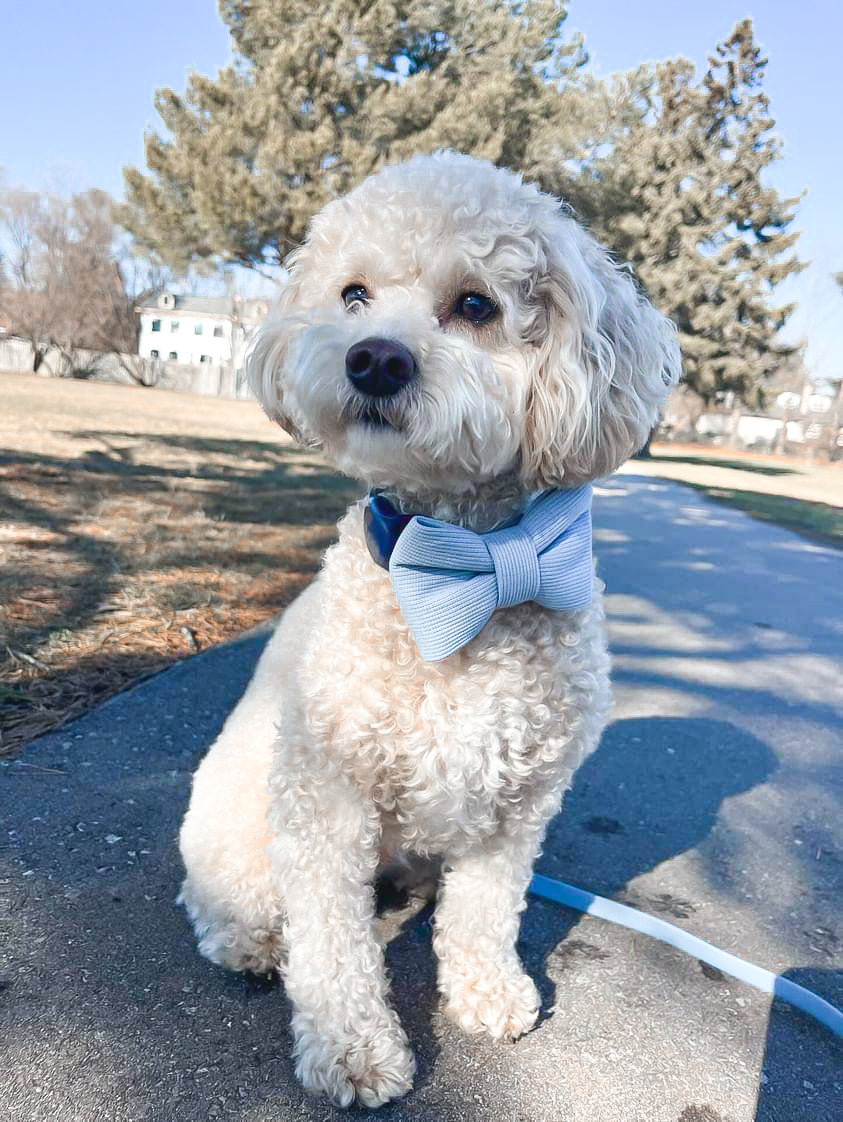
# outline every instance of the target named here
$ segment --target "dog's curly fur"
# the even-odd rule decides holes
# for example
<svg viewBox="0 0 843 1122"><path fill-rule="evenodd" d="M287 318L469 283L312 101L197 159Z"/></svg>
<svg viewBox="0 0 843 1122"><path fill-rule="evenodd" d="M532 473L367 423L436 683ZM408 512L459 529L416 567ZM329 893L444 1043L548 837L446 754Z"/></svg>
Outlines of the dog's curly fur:
<svg viewBox="0 0 843 1122"><path fill-rule="evenodd" d="M518 961L515 944L531 870L545 831L577 766L598 742L609 703L609 669L599 580L591 607L567 615L529 603L501 610L467 647L440 663L424 663L399 613L387 573L372 563L364 542L360 505L347 513L319 577L282 618L245 695L197 772L180 842L187 873L181 893L205 956L232 969L281 970L292 1005L297 1073L306 1087L341 1104L380 1105L410 1089L415 1063L390 1001L375 921L373 882L379 867L397 853L443 858L433 937L445 1012L465 1030L514 1039L534 1025L538 993ZM516 515L536 489L574 485L609 473L643 443L680 365L673 329L557 200L486 162L446 152L387 168L321 211L292 260L278 311L260 332L251 357L252 384L269 414L346 473L385 490L399 506L486 531ZM364 399L345 376L348 347L372 335L401 341L417 359L419 378L378 405L378 423L363 415ZM467 290L491 296L500 311L480 327L459 318L455 301ZM340 296L349 284L364 284L371 298L348 309Z"/></svg>

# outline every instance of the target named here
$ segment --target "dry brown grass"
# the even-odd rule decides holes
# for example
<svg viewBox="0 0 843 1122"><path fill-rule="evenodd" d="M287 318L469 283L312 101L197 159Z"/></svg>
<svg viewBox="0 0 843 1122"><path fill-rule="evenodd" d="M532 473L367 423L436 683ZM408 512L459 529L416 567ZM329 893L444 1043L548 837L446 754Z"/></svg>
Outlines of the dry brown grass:
<svg viewBox="0 0 843 1122"><path fill-rule="evenodd" d="M329 472L317 458L294 448L254 405L140 389L0 374L0 752L8 752L79 714L110 695L177 660L232 637L277 613L309 582L334 534L336 518L357 492L352 484Z"/></svg>

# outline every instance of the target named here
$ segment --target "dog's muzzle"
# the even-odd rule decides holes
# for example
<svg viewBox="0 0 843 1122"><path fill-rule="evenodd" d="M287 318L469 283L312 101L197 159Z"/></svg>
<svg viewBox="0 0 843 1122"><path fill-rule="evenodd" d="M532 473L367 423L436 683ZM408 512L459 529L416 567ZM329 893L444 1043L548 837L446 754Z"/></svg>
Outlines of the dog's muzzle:
<svg viewBox="0 0 843 1122"><path fill-rule="evenodd" d="M353 345L346 354L346 373L349 380L358 391L370 397L391 397L416 379L418 370L415 358L408 348L396 340L373 337L363 340Z"/></svg>

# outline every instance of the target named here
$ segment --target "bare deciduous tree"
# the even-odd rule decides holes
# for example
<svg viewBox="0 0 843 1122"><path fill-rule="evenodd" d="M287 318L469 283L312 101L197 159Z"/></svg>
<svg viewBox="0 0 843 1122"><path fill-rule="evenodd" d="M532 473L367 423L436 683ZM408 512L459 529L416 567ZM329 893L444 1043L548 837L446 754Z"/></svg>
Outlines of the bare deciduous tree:
<svg viewBox="0 0 843 1122"><path fill-rule="evenodd" d="M33 368L37 371L49 349L56 348L67 358L70 369L79 372L78 351L85 349L101 353L127 354L136 351L137 328L134 302L159 280L153 267L132 258L128 244L120 241L112 212L112 202L107 194L94 188L66 199L54 194L9 189L0 193L0 212L6 245L5 276L0 277L0 311L10 333L30 342L34 355ZM138 373L131 364L128 372L137 379Z"/></svg>

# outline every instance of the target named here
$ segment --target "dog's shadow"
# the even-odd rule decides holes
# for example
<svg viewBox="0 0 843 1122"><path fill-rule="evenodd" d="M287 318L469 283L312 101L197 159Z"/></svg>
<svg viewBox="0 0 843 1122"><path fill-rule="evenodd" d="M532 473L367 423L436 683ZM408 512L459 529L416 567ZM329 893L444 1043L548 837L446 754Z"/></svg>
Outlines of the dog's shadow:
<svg viewBox="0 0 843 1122"><path fill-rule="evenodd" d="M606 729L598 749L579 769L559 815L551 823L537 870L606 897L622 897L629 882L668 860L701 844L710 834L723 801L763 783L776 768L776 760L769 748L755 737L726 722L704 718L649 718L617 720ZM575 911L537 900L526 910L518 944L525 967L536 980L542 999L541 1020L548 1016L554 1001L554 984L547 975L548 957L553 955L553 972L557 975L573 965L578 956L588 957L594 951L583 940L564 941L581 916ZM658 892L640 902L641 907L680 921L696 908L695 902Z"/></svg>
<svg viewBox="0 0 843 1122"><path fill-rule="evenodd" d="M726 722L701 718L649 718L617 720L606 729L599 747L578 771L561 812L550 826L537 870L605 896L621 896L629 882L665 861L699 845L710 834L723 801L766 781L777 764L767 745ZM434 962L431 945L432 904L412 913L387 946L394 1002L420 1059L417 1086L429 1079L439 1049L434 1034L437 1004ZM531 898L520 928L519 950L524 966L538 984L542 1002L539 1024L551 1014L556 988L548 975L548 965L557 977L582 957L601 953L584 941L567 937L581 917L571 910ZM681 920L695 905L666 893L657 893L642 906ZM379 896L386 906L398 909L407 902L381 885Z"/></svg>

